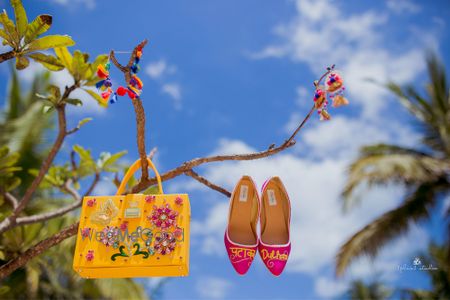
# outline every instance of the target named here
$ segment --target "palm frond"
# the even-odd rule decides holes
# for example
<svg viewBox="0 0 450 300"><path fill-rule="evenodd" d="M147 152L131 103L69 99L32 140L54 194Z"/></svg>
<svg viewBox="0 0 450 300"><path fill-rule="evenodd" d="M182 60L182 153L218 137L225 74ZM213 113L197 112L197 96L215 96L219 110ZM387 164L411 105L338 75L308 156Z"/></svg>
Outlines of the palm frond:
<svg viewBox="0 0 450 300"><path fill-rule="evenodd" d="M385 213L360 230L349 239L346 243L341 246L336 258L336 275L342 275L351 262L356 258L364 254L374 258L381 247L394 238L408 230L410 224L429 217L429 208L434 205L436 194L443 188L449 188L449 183L444 177L432 182L427 182L420 185L414 192L410 194L400 206L392 210Z"/></svg>
<svg viewBox="0 0 450 300"><path fill-rule="evenodd" d="M431 52L427 54L427 65L428 73L430 80L430 84L428 89L429 95L432 100L432 104L435 105L445 112L449 111L450 107L447 101L449 89L444 65L442 63L434 53Z"/></svg>
<svg viewBox="0 0 450 300"><path fill-rule="evenodd" d="M357 300L362 299L381 300L388 299L392 295L393 291L389 289L382 283L378 281L375 281L367 284L361 280L356 280L351 283L350 290L346 293L348 297L346 298Z"/></svg>
<svg viewBox="0 0 450 300"><path fill-rule="evenodd" d="M436 151L450 155L450 108L449 89L444 66L439 60L435 54L431 53L427 55L427 66L429 78L429 83L426 87L427 95L427 99L421 96L414 85L410 85L402 87L393 82L388 82L385 87L395 94L400 102L419 122L423 128L424 137L423 143Z"/></svg>
<svg viewBox="0 0 450 300"><path fill-rule="evenodd" d="M342 193L344 210L346 210L358 201L353 195L357 187L364 183L370 186L378 184L395 183L402 183L407 185L418 184L435 180L450 170L450 162L442 159L437 159L417 150L391 145L383 144L379 144L362 148L359 158L350 165L348 172L348 178Z"/></svg>

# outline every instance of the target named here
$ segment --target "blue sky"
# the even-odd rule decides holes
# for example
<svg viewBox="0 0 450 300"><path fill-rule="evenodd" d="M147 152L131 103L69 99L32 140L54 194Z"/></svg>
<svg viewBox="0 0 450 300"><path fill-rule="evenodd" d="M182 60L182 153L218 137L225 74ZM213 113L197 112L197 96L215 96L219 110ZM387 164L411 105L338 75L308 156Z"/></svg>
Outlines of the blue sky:
<svg viewBox="0 0 450 300"><path fill-rule="evenodd" d="M311 104L313 80L330 64L336 63L347 83L350 106L331 110L333 120L322 124L315 115L301 134L295 147L272 158L252 162L218 163L199 168L199 173L231 190L242 174L251 174L260 186L267 177L279 175L284 181L293 201L292 224L293 248L287 268L281 278L273 278L257 257L246 277L238 277L228 262L222 240L229 200L185 177L164 184L169 192L189 192L192 204L191 271L190 277L170 279L163 287L162 297L169 299L252 299L256 298L305 299L338 297L354 278L372 279L375 275L393 286L412 287L428 287L426 277L419 272L399 273L396 268L401 264L410 264L416 252L426 247L428 239L439 239L441 229L438 224L440 210L436 210L433 225L413 227L408 235L389 244L376 260L361 259L354 264L344 278L335 280L333 259L337 249L352 233L383 212L398 205L405 193L402 187L391 186L361 192L362 204L346 215L341 214L339 194L344 180L345 169L361 145L382 142L414 146L419 137L405 112L387 92L365 79L373 78L379 81L395 80L401 84L416 83L420 89L425 76L424 54L426 49L434 49L448 67L450 60L449 26L450 8L447 1L432 1L433 5L406 0L392 1L250 1L133 1L131 6L125 1L68 0L24 1L30 18L42 13L53 14L54 22L50 33L70 34L77 43L74 48L96 55L114 50L130 50L145 37L150 41L143 54L141 76L145 85L142 97L147 116L147 149L158 146L156 162L161 172L177 166L186 160L215 153L238 153L265 149L269 144L282 142L307 112ZM104 111L85 96L85 106L70 111L70 122L75 125L79 119L89 116L95 119L67 141L58 159L64 161L74 143L81 144L95 152L129 150L125 162L137 159L134 113L129 99L124 97ZM0 68L0 94L6 95L8 68L3 64ZM33 65L20 73L23 80L28 81L41 67ZM105 179L97 190L97 194L114 193L112 186ZM53 79L58 85L70 84L68 75L60 71ZM142 279L150 289L158 279ZM117 71L112 77L116 83L123 82ZM126 62L127 54L118 57Z"/></svg>

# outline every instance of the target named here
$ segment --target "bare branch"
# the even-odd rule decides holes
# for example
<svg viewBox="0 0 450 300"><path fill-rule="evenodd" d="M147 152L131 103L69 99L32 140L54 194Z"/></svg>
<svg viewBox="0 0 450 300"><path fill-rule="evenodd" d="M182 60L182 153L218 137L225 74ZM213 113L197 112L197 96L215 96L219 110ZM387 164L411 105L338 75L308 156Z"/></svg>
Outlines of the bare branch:
<svg viewBox="0 0 450 300"><path fill-rule="evenodd" d="M76 152L73 150L72 149L70 155L70 159L72 170L72 171L76 171L78 168L75 158Z"/></svg>
<svg viewBox="0 0 450 300"><path fill-rule="evenodd" d="M300 124L289 138L290 139L286 140L284 144L289 144L293 141L295 137L302 128L307 121L308 121L312 114L315 110L315 106L313 104L313 107L312 107L307 115Z"/></svg>
<svg viewBox="0 0 450 300"><path fill-rule="evenodd" d="M39 255L46 250L58 244L64 240L76 234L78 230L79 223L78 222L64 229L58 233L40 242L26 251L22 254L5 264L0 267L0 280L1 280L8 276L15 270L19 268L24 266L30 260L35 257Z"/></svg>
<svg viewBox="0 0 450 300"><path fill-rule="evenodd" d="M54 210L49 212L29 216L17 218L15 223L12 227L35 223L49 220L63 215L67 213L80 207L82 203L83 198L79 194L71 185L71 180L68 180L61 188L61 189L71 195L75 201L63 207ZM84 197L89 196L95 188L98 183L100 179L100 174L96 173L93 181L88 189L83 196Z"/></svg>
<svg viewBox="0 0 450 300"><path fill-rule="evenodd" d="M91 184L90 186L84 194L83 197L89 196L93 191L98 183L100 179L100 174L98 173L96 173L94 177L94 179Z"/></svg>
<svg viewBox="0 0 450 300"><path fill-rule="evenodd" d="M70 179L69 178L60 188L61 190L66 192L72 196L75 200L79 200L81 198L77 190L73 188L72 184L72 180Z"/></svg>
<svg viewBox="0 0 450 300"><path fill-rule="evenodd" d="M231 192L230 192L224 188L212 183L205 178L199 175L199 174L192 170L189 170L185 172L186 175L191 177L203 184L207 186L212 189L221 193L227 197L229 197L231 196Z"/></svg>
<svg viewBox="0 0 450 300"><path fill-rule="evenodd" d="M247 154L225 155L221 155L206 157L192 159L173 169L163 174L160 178L164 181L168 180L183 174L190 176L209 187L229 197L231 193L223 188L212 183L192 170L195 167L207 163L222 161L235 161L254 160L271 156L287 149L294 145L296 136L310 117L314 110L314 106L305 117L293 134L280 146L270 145L267 150ZM47 249L76 234L77 232L79 223L78 222L41 242L29 249L23 254L12 260L0 267L0 280L9 275L15 270L23 266L31 259L40 254ZM139 183L131 189L133 193L139 192L156 183L156 178L147 179L143 177ZM144 157L146 162L146 157Z"/></svg>
<svg viewBox="0 0 450 300"><path fill-rule="evenodd" d="M141 99L138 97L132 100L136 118L137 134L137 140L138 150L141 161L142 176L140 181L141 185L148 180L148 165L145 147L145 114ZM124 74L125 80L128 86L131 79L131 68L134 61L136 57L138 51L144 48L148 41L145 40L135 47L129 60L127 66L124 66L119 63L116 58L113 49L110 53L110 59L117 68Z"/></svg>
<svg viewBox="0 0 450 300"><path fill-rule="evenodd" d="M13 209L16 209L18 205L18 201L17 198L16 198L11 194L9 192L5 192L3 195L4 197L10 204Z"/></svg>
<svg viewBox="0 0 450 300"><path fill-rule="evenodd" d="M0 54L0 63L2 63L15 57L15 55L16 55L14 51L10 51Z"/></svg>
<svg viewBox="0 0 450 300"><path fill-rule="evenodd" d="M147 156L149 159L153 159L153 158L155 155L158 149L156 148L158 147L156 147L152 148L152 149Z"/></svg>
<svg viewBox="0 0 450 300"><path fill-rule="evenodd" d="M13 212L12 215L4 219L0 224L0 233L2 233L10 228L15 223L18 216L23 210L31 199L34 193L43 179L45 175L48 171L56 155L60 149L62 145L66 135L66 123L65 108L65 104L56 107L58 115L58 125L59 131L56 139L48 155L44 161L40 169L38 174L30 186L26 191L19 204Z"/></svg>
<svg viewBox="0 0 450 300"><path fill-rule="evenodd" d="M161 179L164 181L174 178L196 167L206 163L216 162L223 161L239 161L254 160L262 158L271 156L280 152L294 145L296 140L291 140L288 144L286 142L279 146L262 151L253 153L245 154L225 155L221 155L199 158L198 158L185 162L179 166L165 173L161 174ZM139 183L131 189L131 193L137 193L147 188L152 185L157 184L156 179L154 177L150 179Z"/></svg>
<svg viewBox="0 0 450 300"><path fill-rule="evenodd" d="M35 178L23 196L11 215L0 222L0 233L3 233L14 225L19 215L25 208L28 204L36 190L44 178L61 147L67 134L67 129L65 105L62 100L67 99L72 91L74 91L78 86L78 82L75 82L71 87L66 87L61 99L61 103L56 106L56 108L58 119L58 134L54 143L48 155L43 162L37 176Z"/></svg>

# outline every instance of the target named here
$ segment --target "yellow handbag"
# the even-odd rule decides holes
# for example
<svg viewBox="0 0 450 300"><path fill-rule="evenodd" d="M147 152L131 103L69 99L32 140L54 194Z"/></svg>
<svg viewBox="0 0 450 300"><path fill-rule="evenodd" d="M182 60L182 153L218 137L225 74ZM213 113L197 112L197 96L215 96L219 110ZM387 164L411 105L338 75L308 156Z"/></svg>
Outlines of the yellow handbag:
<svg viewBox="0 0 450 300"><path fill-rule="evenodd" d="M189 240L190 206L188 194L164 194L159 173L149 158L148 164L154 171L158 182L159 194L150 195L138 194L121 195L125 190L126 184L131 177L141 167L141 161L137 160L129 169L122 181L115 196L89 196L84 198L82 206L73 264L74 270L81 276L87 278L113 278L163 276L187 276L189 272Z"/></svg>

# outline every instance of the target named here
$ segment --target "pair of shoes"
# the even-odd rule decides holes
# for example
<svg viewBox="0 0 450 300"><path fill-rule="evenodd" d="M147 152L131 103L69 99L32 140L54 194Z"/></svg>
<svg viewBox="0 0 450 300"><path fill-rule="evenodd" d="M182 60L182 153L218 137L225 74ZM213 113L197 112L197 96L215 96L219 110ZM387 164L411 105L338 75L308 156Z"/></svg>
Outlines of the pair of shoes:
<svg viewBox="0 0 450 300"><path fill-rule="evenodd" d="M258 249L263 262L273 275L278 276L281 274L287 262L291 248L290 235L290 219L291 211L289 198L285 188L279 177L273 177L267 180L263 185L260 198L254 182L250 176L243 176L237 184L231 196L228 220L228 225L226 230L224 239L227 252L232 265L238 274L243 275L249 270ZM260 222L260 235L257 234L257 227L258 219Z"/></svg>

